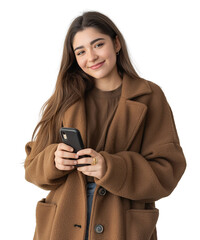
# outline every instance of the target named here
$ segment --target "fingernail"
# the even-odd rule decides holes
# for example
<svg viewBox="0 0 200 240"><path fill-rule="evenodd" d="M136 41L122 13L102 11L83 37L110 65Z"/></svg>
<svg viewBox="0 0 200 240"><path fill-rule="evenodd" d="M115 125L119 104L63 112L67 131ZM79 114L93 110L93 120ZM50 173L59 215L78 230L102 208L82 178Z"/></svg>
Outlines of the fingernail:
<svg viewBox="0 0 200 240"><path fill-rule="evenodd" d="M77 161L74 161L74 164L77 164Z"/></svg>

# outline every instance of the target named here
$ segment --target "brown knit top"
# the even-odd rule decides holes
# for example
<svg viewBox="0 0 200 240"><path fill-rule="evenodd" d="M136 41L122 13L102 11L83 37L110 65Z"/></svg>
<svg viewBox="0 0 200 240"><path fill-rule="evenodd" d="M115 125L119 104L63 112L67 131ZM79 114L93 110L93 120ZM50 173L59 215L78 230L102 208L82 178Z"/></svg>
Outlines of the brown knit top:
<svg viewBox="0 0 200 240"><path fill-rule="evenodd" d="M110 91L103 91L95 87L91 90L86 93L85 100L86 111L87 129L87 133L86 131L87 137L87 148L91 148L98 152L104 150L104 146L107 135L107 132L116 110L121 93L122 84L117 89ZM94 182L94 177L88 176L86 176L87 182Z"/></svg>

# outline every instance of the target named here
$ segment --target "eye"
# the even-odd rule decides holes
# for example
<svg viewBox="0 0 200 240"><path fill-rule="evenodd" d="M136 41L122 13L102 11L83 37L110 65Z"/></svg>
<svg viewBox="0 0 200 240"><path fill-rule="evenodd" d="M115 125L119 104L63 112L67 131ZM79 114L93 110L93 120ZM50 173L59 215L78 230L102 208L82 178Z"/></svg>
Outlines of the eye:
<svg viewBox="0 0 200 240"><path fill-rule="evenodd" d="M95 45L95 48L98 48L104 45L104 43L99 43Z"/></svg>
<svg viewBox="0 0 200 240"><path fill-rule="evenodd" d="M77 56L83 55L82 54L86 51L81 51L77 53Z"/></svg>

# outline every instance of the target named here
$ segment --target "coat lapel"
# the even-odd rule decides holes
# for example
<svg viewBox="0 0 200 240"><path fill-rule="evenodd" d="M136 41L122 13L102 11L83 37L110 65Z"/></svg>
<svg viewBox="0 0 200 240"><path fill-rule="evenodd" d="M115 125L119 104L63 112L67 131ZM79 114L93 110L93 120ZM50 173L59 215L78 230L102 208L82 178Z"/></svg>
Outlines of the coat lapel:
<svg viewBox="0 0 200 240"><path fill-rule="evenodd" d="M151 93L151 89L147 81L143 79L135 78L131 78L126 75L124 75L122 83L122 90L121 95L117 109L113 119L108 130L105 146L105 151L112 152L127 150L129 146L133 140L141 123L145 116L148 107L144 104L133 100L134 98L142 95ZM81 133L84 145L86 146L86 117L85 104L84 97L74 104L67 110L65 114L63 123L64 127L71 127L79 129L80 133Z"/></svg>
<svg viewBox="0 0 200 240"><path fill-rule="evenodd" d="M150 94L151 90L148 83L143 79L135 78L131 78L125 75L123 79L122 86L122 91L120 100L116 112L108 130L105 147L105 151L112 153L127 150L135 137L141 123L145 116L147 110L147 106L145 104L135 101L134 102L134 98L140 96L144 94Z"/></svg>
<svg viewBox="0 0 200 240"><path fill-rule="evenodd" d="M143 104L129 100L121 99L114 117L108 130L108 132L105 145L105 151L107 151L111 153L127 150L135 136L144 117L147 109L147 107Z"/></svg>

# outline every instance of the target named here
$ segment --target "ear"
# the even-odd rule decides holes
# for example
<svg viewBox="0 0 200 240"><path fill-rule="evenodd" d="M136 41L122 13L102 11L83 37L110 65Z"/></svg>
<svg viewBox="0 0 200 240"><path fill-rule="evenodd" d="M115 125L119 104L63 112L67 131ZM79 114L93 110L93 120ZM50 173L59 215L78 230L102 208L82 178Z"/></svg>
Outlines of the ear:
<svg viewBox="0 0 200 240"><path fill-rule="evenodd" d="M114 41L114 42L116 53L120 51L121 47L121 44L117 35Z"/></svg>

